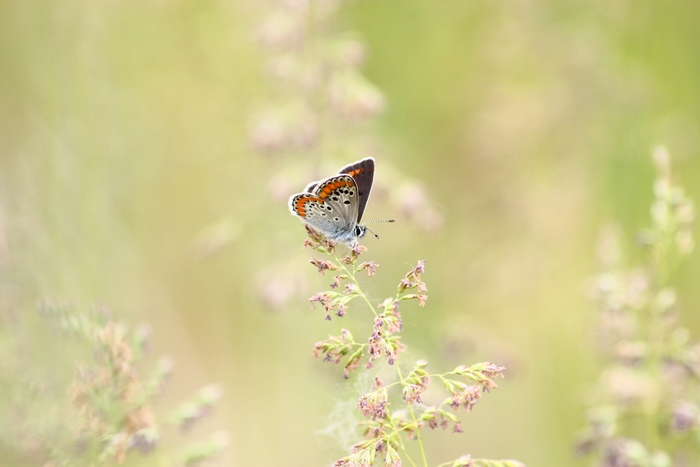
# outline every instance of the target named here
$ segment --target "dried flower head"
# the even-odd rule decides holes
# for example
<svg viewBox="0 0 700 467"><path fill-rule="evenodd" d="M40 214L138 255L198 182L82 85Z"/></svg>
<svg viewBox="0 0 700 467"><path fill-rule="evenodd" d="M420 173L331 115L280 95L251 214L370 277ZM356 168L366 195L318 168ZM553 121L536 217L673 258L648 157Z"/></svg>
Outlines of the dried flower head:
<svg viewBox="0 0 700 467"><path fill-rule="evenodd" d="M388 399L388 393L386 388L383 387L366 394L361 397L358 404L358 408L366 418L375 419L379 418L383 420L386 416L386 409L389 404Z"/></svg>

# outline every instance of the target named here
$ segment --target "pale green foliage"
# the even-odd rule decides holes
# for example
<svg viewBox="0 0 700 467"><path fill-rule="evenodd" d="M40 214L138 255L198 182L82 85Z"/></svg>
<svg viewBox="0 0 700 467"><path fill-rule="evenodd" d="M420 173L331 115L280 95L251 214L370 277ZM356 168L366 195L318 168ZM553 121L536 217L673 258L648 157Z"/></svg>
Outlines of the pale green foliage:
<svg viewBox="0 0 700 467"><path fill-rule="evenodd" d="M647 252L646 259L640 266L631 266L622 256L618 238L608 231L600 250L605 269L595 280L595 294L599 310L599 334L605 366L593 398L598 402L589 409L587 426L581 435L578 446L580 453L596 453L600 465L632 465L656 467L697 465L700 456L700 345L690 337L690 332L679 323L678 297L669 280L680 259L691 252L694 244L691 228L695 216L693 205L673 177L669 157L664 148L658 148L653 152L657 173L651 210L651 227L642 232L640 239Z"/></svg>

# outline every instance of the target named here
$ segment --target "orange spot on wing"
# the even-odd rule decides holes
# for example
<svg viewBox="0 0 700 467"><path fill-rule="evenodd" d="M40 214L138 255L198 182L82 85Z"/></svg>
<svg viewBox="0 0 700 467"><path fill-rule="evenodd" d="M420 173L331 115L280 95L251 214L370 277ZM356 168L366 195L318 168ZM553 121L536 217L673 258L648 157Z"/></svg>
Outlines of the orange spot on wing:
<svg viewBox="0 0 700 467"><path fill-rule="evenodd" d="M324 200L320 198L316 197L302 197L297 200L295 206L295 211L302 217L306 217L306 207L307 203L312 202L318 202L319 204L323 204Z"/></svg>
<svg viewBox="0 0 700 467"><path fill-rule="evenodd" d="M324 187L321 193L319 193L319 196L324 199L328 197L334 190L338 188L338 183L336 182L332 182L330 183Z"/></svg>
<svg viewBox="0 0 700 467"><path fill-rule="evenodd" d="M305 209L304 205L306 200L303 198L299 198L301 199L298 199L295 206L295 210L300 216L305 217L306 215Z"/></svg>

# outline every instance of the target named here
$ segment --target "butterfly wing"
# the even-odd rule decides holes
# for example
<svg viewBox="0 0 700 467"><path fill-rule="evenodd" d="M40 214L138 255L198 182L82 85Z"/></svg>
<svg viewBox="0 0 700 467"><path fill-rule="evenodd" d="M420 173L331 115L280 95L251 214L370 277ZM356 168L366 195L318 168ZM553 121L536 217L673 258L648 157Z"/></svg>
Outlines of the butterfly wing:
<svg viewBox="0 0 700 467"><path fill-rule="evenodd" d="M358 187L354 179L350 175L343 174L320 181L311 188L313 192L300 193L291 197L289 203L290 211L318 230L322 231L327 238L334 240L348 240L354 238L354 234L359 204Z"/></svg>
<svg viewBox="0 0 700 467"><path fill-rule="evenodd" d="M356 181L359 192L359 200L356 223L360 222L370 195L373 182L375 162L373 158L366 158L342 168L340 171L341 174L348 174Z"/></svg>
<svg viewBox="0 0 700 467"><path fill-rule="evenodd" d="M314 181L316 182L311 182L308 186L307 184L306 188L302 191L308 193L313 193L315 188L318 184L322 182L323 181Z"/></svg>

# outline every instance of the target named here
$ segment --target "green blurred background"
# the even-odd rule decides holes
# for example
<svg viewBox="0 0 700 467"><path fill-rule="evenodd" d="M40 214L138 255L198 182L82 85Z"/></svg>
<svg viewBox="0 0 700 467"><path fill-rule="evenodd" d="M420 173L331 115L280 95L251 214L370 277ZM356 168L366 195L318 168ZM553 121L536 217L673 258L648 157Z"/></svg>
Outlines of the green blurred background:
<svg viewBox="0 0 700 467"><path fill-rule="evenodd" d="M23 350L38 356L32 361L72 373L71 362L49 353L44 324L34 316L38 300L64 300L79 309L105 302L127 324L148 323L153 327L153 355L171 355L177 364L163 407L209 383L221 384L225 397L195 435L226 429L232 442L220 465L328 465L348 448L337 437L325 435L334 405L347 394L340 369L317 362L309 355L313 344L342 326L310 308L306 297L328 286L329 277L318 277L301 248L305 231L287 211L286 198L310 181L369 154L353 149L327 153L318 148L281 155L259 153L249 139L255 114L281 91L264 73L269 53L256 38L256 30L278 5L219 0L62 1L2 0L0 4L0 211L4 303L29 323ZM373 225L382 238L362 241L381 267L366 289L377 302L392 294L396 283L418 259L427 259L428 305L403 307L408 358L427 358L434 372L485 359L507 366L506 379L463 420L464 434L428 433L428 456L436 464L469 452L476 457L515 458L532 467L587 465L571 456L575 432L583 424L585 396L597 378L593 306L586 297L587 282L596 269L595 243L600 227L616 221L632 245L635 232L648 224L653 176L650 152L659 143L670 150L678 178L695 200L700 199L700 28L700 3L649 1L347 1L328 26L363 42L367 55L361 73L385 95L386 111L352 129L370 140L377 163L377 189L366 218L396 218L398 223ZM685 325L700 332L700 254L695 254L675 272ZM397 207L413 188L426 193L432 216L428 226ZM10 446L0 446L0 464L20 459ZM363 330L363 308L358 305L347 322ZM60 389L54 403L66 404Z"/></svg>

